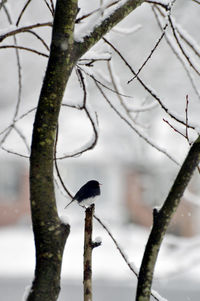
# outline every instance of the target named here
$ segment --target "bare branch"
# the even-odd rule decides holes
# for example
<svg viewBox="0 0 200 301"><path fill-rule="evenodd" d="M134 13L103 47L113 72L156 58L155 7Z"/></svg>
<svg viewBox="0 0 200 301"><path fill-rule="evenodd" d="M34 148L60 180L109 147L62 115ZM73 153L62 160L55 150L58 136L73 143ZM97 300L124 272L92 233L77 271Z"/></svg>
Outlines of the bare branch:
<svg viewBox="0 0 200 301"><path fill-rule="evenodd" d="M8 0L2 0L0 3L0 11L4 5L7 1Z"/></svg>
<svg viewBox="0 0 200 301"><path fill-rule="evenodd" d="M13 127L14 129L17 133L24 143L27 149L28 153L30 153L30 148L25 136L19 128L15 125Z"/></svg>
<svg viewBox="0 0 200 301"><path fill-rule="evenodd" d="M184 121L180 119L171 112L170 111L162 102L160 98L156 95L156 93L149 88L140 78L138 75L137 78L140 83L144 88L151 96L157 100L161 107L170 117L174 119L178 122L185 125L185 123ZM110 42L107 39L103 38L104 41L113 48L113 49L119 56L125 64L134 75L135 77L136 73L124 57L114 45ZM195 126L191 125L190 124L189 128L195 129Z"/></svg>
<svg viewBox="0 0 200 301"><path fill-rule="evenodd" d="M180 202L182 196L189 182L192 177L194 171L198 165L200 161L200 135L193 144L185 159L166 199L161 209L157 212L149 238L146 246L139 274L136 301L142 300L145 301L149 301L150 297L151 287L155 265L160 247L168 226Z"/></svg>
<svg viewBox="0 0 200 301"><path fill-rule="evenodd" d="M45 22L43 23L37 23L32 25L26 26L19 28L16 29L8 32L7 33L0 36L0 42L1 42L6 38L10 36L18 34L24 32L26 32L34 28L44 27L47 26L52 27L52 22Z"/></svg>
<svg viewBox="0 0 200 301"><path fill-rule="evenodd" d="M55 9L53 1L54 0L50 0L51 5L51 9L53 13L54 16Z"/></svg>
<svg viewBox="0 0 200 301"><path fill-rule="evenodd" d="M41 38L38 34L31 30L27 30L27 33L29 33L33 35L40 41L41 41L41 42L47 50L48 51L51 49L49 47L42 37Z"/></svg>
<svg viewBox="0 0 200 301"><path fill-rule="evenodd" d="M1 135L7 131L10 127L14 127L15 123L22 119L32 112L36 110L36 107L35 107L31 109L26 112L16 119L15 118L14 122L7 127L5 129L0 132L0 136ZM1 141L0 144L1 146Z"/></svg>
<svg viewBox="0 0 200 301"><path fill-rule="evenodd" d="M18 26L21 19L26 9L32 0L27 0L27 1L22 9L22 11L21 11L16 23L16 26Z"/></svg>
<svg viewBox="0 0 200 301"><path fill-rule="evenodd" d="M13 117L13 123L14 123L19 111L19 107L21 102L22 90L22 75L21 68L22 70L21 64L19 52L17 48L16 47L15 51L17 64L18 80L18 87L17 100L15 109ZM10 25L13 24L10 13L9 12L5 5L3 3L3 8L7 17L8 21ZM4 137L3 139L4 143L5 141L9 135L12 130L12 127L10 127ZM14 45L17 47L17 38L14 36L13 35ZM2 146L2 141L1 144Z"/></svg>
<svg viewBox="0 0 200 301"><path fill-rule="evenodd" d="M162 7L166 10L169 10L169 6L170 8L169 4L166 4L159 1L147 0L144 2L151 4L158 5Z"/></svg>
<svg viewBox="0 0 200 301"><path fill-rule="evenodd" d="M171 155L166 152L166 150L162 149L163 148L157 146L152 140L143 133L142 133L122 115L112 104L97 82L95 82L96 85L102 95L107 102L110 106L121 119L133 130L137 133L137 135L145 141L154 148L165 155L172 161L176 164L179 165L179 164Z"/></svg>
<svg viewBox="0 0 200 301"><path fill-rule="evenodd" d="M52 16L54 15L54 6L51 5L53 4L51 0L51 4L50 6L47 0L44 0L45 3L50 12L51 12Z"/></svg>
<svg viewBox="0 0 200 301"><path fill-rule="evenodd" d="M188 132L188 111L189 99L187 94L186 97L186 106L185 110L186 122L186 138L188 141L190 145L189 139Z"/></svg>
<svg viewBox="0 0 200 301"><path fill-rule="evenodd" d="M179 60L183 67L189 80L191 83L192 87L194 90L198 98L200 99L200 93L196 85L193 77L185 61L177 51L177 50L168 34L167 35L167 31L165 34L165 38L167 43L178 60ZM159 27L162 31L162 26L159 18L154 7L152 7L152 9ZM166 17L164 16L163 16L160 9L156 7L156 8L162 16L164 18Z"/></svg>
<svg viewBox="0 0 200 301"><path fill-rule="evenodd" d="M155 51L162 40L165 34L165 32L169 24L168 23L164 26L163 31L160 37L153 48L148 56L144 62L138 70L136 74L127 82L128 84L136 78L150 59Z"/></svg>
<svg viewBox="0 0 200 301"><path fill-rule="evenodd" d="M77 57L79 58L87 51L96 43L110 30L130 13L145 1L143 0L128 0L126 1L118 1L118 2L115 8L111 14L106 18L102 21L100 25L97 22L97 25L93 30L90 35L86 36L83 38L83 42L75 42L74 49L75 52Z"/></svg>
<svg viewBox="0 0 200 301"><path fill-rule="evenodd" d="M40 52L31 48L21 46L11 45L2 45L4 46L0 46L0 49L12 48L17 49L23 50L35 53L35 54L43 56L47 58L49 57L47 54Z"/></svg>
<svg viewBox="0 0 200 301"><path fill-rule="evenodd" d="M94 10L84 15L83 15L80 17L76 19L76 23L79 23L83 20L98 12L102 12L101 11L111 7L117 4L119 1L115 1L111 3L107 5L106 4L103 8L101 5L101 7Z"/></svg>
<svg viewBox="0 0 200 301"><path fill-rule="evenodd" d="M169 121L163 118L163 121L169 125L174 131L182 136L187 139L185 135L180 131L177 129L171 124L170 123Z"/></svg>
<svg viewBox="0 0 200 301"><path fill-rule="evenodd" d="M10 154L11 154L24 158L31 158L29 156L18 153L14 151L8 149L2 146L0 148L6 152Z"/></svg>
<svg viewBox="0 0 200 301"><path fill-rule="evenodd" d="M111 88L104 84L100 81L94 77L95 76L89 73L84 69L82 68L78 65L78 68L82 71L88 76L98 83L100 85L110 91L116 94L120 94L118 95L128 98L133 98L132 96L123 94L118 92L114 89Z"/></svg>
<svg viewBox="0 0 200 301"><path fill-rule="evenodd" d="M98 140L98 131L95 122L92 117L90 112L87 107L86 101L87 97L87 93L83 75L80 69L77 69L77 70L81 84L83 91L83 103L81 107L79 107L80 110L84 110L86 114L86 115L90 121L90 123L91 123L94 135L90 141L83 147L79 150L75 151L68 155L64 155L60 157L57 158L57 160L65 159L66 158L75 157L80 155L87 151L88 151L94 148Z"/></svg>
<svg viewBox="0 0 200 301"><path fill-rule="evenodd" d="M173 20L170 15L169 17L168 15L169 22L171 26L173 34L178 45L182 53L190 65L197 74L200 75L200 72L196 67L191 60L189 56L184 49L182 44L181 43L177 34L177 31L175 25L173 24Z"/></svg>
<svg viewBox="0 0 200 301"><path fill-rule="evenodd" d="M72 195L65 185L61 175L59 169L56 156L57 150L58 136L59 130L59 126L57 125L56 137L55 141L54 152L54 161L57 174L58 177L62 186L67 193L70 198L74 197Z"/></svg>

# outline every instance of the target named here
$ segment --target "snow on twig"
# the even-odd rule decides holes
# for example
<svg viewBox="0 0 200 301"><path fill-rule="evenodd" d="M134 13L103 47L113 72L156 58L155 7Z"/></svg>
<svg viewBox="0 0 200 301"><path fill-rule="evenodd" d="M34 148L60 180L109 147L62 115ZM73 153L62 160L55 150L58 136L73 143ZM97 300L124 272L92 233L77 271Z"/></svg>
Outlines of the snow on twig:
<svg viewBox="0 0 200 301"><path fill-rule="evenodd" d="M165 32L169 24L167 22L163 29L163 31L161 35L157 41L155 45L148 56L144 62L138 70L136 74L127 82L128 84L134 80L139 74L143 69L144 67L150 59L155 51L158 47L158 46L162 40L165 34Z"/></svg>
<svg viewBox="0 0 200 301"><path fill-rule="evenodd" d="M89 13L84 14L77 19L75 23L78 23L75 28L75 30L74 37L76 42L83 42L85 37L90 35L98 26L102 24L102 22L109 18L113 13L125 4L129 0L121 0L119 1L110 1L110 3L105 5L105 7L101 7ZM87 22L80 22L84 20L85 20L85 18ZM102 13L103 10L103 15Z"/></svg>
<svg viewBox="0 0 200 301"><path fill-rule="evenodd" d="M87 69L87 71L83 68L78 65L79 69L84 72L84 73L95 81L101 86L110 91L116 94L118 94L124 97L129 98L133 98L132 96L124 94L121 93L116 91L116 90L109 87L96 78L93 73L88 71ZM105 74L103 77L102 75L99 71L99 70L95 73L99 74L105 81ZM108 81L110 82L109 79Z"/></svg>
<svg viewBox="0 0 200 301"><path fill-rule="evenodd" d="M129 28L122 28L119 26L114 27L112 30L112 32L119 34L128 35L132 34L138 31L142 28L142 26L138 24L138 25L135 26L131 28L127 27Z"/></svg>
<svg viewBox="0 0 200 301"><path fill-rule="evenodd" d="M171 26L174 37L182 53L188 62L189 64L196 73L200 76L200 67L195 63L197 62L194 62L192 58L185 48L184 47L179 38L178 33L174 19L170 16L168 16L169 22Z"/></svg>
<svg viewBox="0 0 200 301"><path fill-rule="evenodd" d="M157 96L156 92L151 88L147 85L144 82L137 74L137 79L139 82L148 93L155 99L156 99L160 106L171 118L184 125L185 125L185 122L181 116L180 116L176 113L169 110L166 106L161 100L159 96ZM108 39L103 38L104 41L113 48L113 49L119 56L125 64L134 75L136 75L136 73L131 66L124 57L114 45L107 40ZM187 126L190 128L195 129L197 125L195 124L189 123L191 124Z"/></svg>
<svg viewBox="0 0 200 301"><path fill-rule="evenodd" d="M200 101L200 92L198 89L194 79L193 75L192 75L188 65L186 63L180 50L175 43L171 36L166 32L165 33L165 39L170 48L182 65L190 82L193 89ZM153 12L157 21L158 25L162 31L162 29L161 21L154 7L152 7ZM160 14L162 14L161 13L160 9L156 8Z"/></svg>
<svg viewBox="0 0 200 301"><path fill-rule="evenodd" d="M144 133L137 127L127 120L126 117L124 117L122 113L118 111L112 103L111 103L106 95L97 82L95 82L96 85L102 95L107 102L110 106L115 112L130 128L135 131L137 135L154 148L165 155L172 161L176 164L179 165L180 165L175 158L168 153L165 149L158 146L156 144L153 140Z"/></svg>

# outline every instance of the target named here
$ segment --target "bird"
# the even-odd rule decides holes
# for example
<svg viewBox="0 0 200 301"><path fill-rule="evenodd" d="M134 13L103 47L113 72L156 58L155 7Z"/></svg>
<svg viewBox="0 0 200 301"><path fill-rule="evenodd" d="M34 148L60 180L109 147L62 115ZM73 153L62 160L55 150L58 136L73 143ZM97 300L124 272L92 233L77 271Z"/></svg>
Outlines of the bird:
<svg viewBox="0 0 200 301"><path fill-rule="evenodd" d="M101 184L98 181L94 180L90 180L80 188L72 199L65 207L65 210L72 202L77 201L79 205L88 207L95 202L95 201L100 195L101 194L100 187Z"/></svg>

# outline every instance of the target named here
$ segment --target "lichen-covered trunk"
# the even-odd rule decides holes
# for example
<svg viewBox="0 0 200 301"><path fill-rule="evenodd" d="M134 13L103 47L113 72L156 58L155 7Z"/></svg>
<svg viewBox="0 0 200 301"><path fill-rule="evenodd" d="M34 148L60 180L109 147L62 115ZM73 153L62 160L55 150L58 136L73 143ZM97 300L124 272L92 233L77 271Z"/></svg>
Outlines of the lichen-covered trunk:
<svg viewBox="0 0 200 301"><path fill-rule="evenodd" d="M53 170L54 154L54 147L58 118L62 100L65 88L73 67L75 63L73 59L73 38L74 24L77 11L77 5L76 1L58 0L56 7L49 61L45 75L34 123L31 152L30 165L30 191L32 219L36 250L36 264L34 280L27 301L56 301L60 288L60 275L64 246L70 230L69 225L63 225L60 221L57 212L54 188Z"/></svg>

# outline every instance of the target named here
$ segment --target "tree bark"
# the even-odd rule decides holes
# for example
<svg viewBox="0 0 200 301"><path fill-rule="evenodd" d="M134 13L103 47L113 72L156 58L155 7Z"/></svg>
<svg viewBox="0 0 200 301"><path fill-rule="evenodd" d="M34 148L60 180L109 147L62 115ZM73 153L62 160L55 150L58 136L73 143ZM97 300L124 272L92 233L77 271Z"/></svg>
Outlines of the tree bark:
<svg viewBox="0 0 200 301"><path fill-rule="evenodd" d="M84 234L85 232L84 243L84 277L83 281L84 285L84 301L92 301L92 256L93 244L92 240L93 224L93 218L95 207L94 203L93 205L92 205L86 209L85 214L85 229Z"/></svg>
<svg viewBox="0 0 200 301"><path fill-rule="evenodd" d="M71 73L74 64L73 57L73 36L74 26L77 9L77 5L76 1L58 0L56 7L51 46L50 55L48 64L40 96L34 124L31 150L30 167L30 190L32 219L36 250L36 262L35 277L28 297L28 301L53 301L57 299L60 288L60 275L64 246L70 230L69 225L62 225L57 213L53 175L54 145L58 117L63 96L67 81Z"/></svg>

